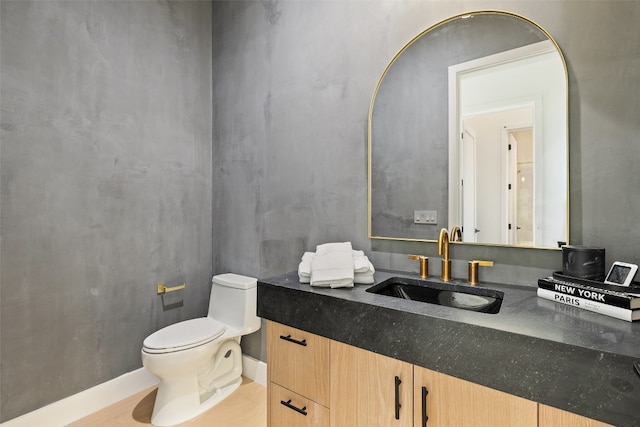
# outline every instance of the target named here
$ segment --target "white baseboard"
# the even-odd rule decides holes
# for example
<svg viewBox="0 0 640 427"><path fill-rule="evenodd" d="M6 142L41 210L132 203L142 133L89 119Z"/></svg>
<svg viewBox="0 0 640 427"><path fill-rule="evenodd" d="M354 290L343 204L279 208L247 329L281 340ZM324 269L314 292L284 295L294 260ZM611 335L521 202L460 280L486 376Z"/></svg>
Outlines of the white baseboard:
<svg viewBox="0 0 640 427"><path fill-rule="evenodd" d="M145 368L141 368L63 399L6 422L0 424L0 427L25 427L42 426L61 427L87 416L117 402L158 384L158 378L151 374ZM243 354L243 375L248 378L258 383L266 386L266 364Z"/></svg>
<svg viewBox="0 0 640 427"><path fill-rule="evenodd" d="M113 379L63 399L1 424L2 427L63 426L89 415L123 399L158 384L158 379L143 368L136 370Z"/></svg>
<svg viewBox="0 0 640 427"><path fill-rule="evenodd" d="M243 355L243 376L252 380L257 383L262 385L266 387L267 383L267 374L266 363L258 360L246 355Z"/></svg>

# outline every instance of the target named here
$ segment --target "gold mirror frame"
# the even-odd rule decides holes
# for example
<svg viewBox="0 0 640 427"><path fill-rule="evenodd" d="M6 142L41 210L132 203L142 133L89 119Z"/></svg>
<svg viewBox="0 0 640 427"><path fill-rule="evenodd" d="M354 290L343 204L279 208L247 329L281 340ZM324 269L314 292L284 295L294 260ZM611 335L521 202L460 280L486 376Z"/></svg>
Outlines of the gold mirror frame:
<svg viewBox="0 0 640 427"><path fill-rule="evenodd" d="M399 241L428 242L436 242L436 239L426 239L407 237L390 237L373 235L372 229L372 122L374 106L378 92L386 75L397 60L405 51L424 35L441 27L453 21L471 16L494 14L514 17L532 25L548 38L555 47L559 55L564 69L565 83L565 101L566 133L565 137L566 167L566 193L565 197L566 203L566 213L565 217L566 231L564 243L569 244L570 213L569 198L569 143L568 74L566 61L558 44L548 31L530 19L516 13L498 10L478 10L455 15L438 22L418 34L414 37L399 50L386 67L377 82L371 99L368 114L368 237L372 239ZM489 243L455 242L476 246L503 247L514 247L559 250L559 247L513 245L502 243Z"/></svg>

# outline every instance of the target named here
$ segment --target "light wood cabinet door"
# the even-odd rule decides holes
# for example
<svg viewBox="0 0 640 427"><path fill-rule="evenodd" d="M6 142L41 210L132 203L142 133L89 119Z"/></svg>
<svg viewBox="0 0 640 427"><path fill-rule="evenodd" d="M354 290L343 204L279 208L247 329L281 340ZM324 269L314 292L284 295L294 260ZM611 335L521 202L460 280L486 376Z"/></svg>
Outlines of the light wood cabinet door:
<svg viewBox="0 0 640 427"><path fill-rule="evenodd" d="M528 400L423 368L414 366L414 427L425 427L424 418L428 416L427 427L449 427L472 426L510 427L514 426L525 427L536 427L538 422L538 403ZM423 398L426 389L426 403Z"/></svg>
<svg viewBox="0 0 640 427"><path fill-rule="evenodd" d="M311 400L297 394L274 383L270 383L271 388L269 396L270 415L274 421L270 423L271 426L302 427L329 427L329 409Z"/></svg>
<svg viewBox="0 0 640 427"><path fill-rule="evenodd" d="M413 365L341 343L333 341L331 345L331 379L330 418L332 427L383 427L387 426L400 427L410 427L413 423L412 395Z"/></svg>
<svg viewBox="0 0 640 427"><path fill-rule="evenodd" d="M267 366L269 381L293 391L324 406L329 406L329 372L330 340L320 336L270 321L267 325L267 355L268 361Z"/></svg>
<svg viewBox="0 0 640 427"><path fill-rule="evenodd" d="M555 408L543 404L539 404L539 427L613 427L611 425L575 414Z"/></svg>

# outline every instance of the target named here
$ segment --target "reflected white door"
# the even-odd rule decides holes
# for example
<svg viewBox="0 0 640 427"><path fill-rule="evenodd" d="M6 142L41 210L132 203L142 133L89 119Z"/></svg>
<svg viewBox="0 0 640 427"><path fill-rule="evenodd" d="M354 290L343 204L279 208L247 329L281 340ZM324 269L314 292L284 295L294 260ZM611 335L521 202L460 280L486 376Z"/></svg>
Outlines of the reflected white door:
<svg viewBox="0 0 640 427"><path fill-rule="evenodd" d="M534 214L535 210L534 201L534 163L533 140L533 130L530 128L508 131L509 148L508 165L510 186L507 191L509 228L508 239L509 244L530 246L534 244Z"/></svg>
<svg viewBox="0 0 640 427"><path fill-rule="evenodd" d="M461 148L462 146L461 185L461 192L462 198L461 209L463 240L465 242L477 242L476 215L476 143L474 133L469 129L465 127L462 135Z"/></svg>

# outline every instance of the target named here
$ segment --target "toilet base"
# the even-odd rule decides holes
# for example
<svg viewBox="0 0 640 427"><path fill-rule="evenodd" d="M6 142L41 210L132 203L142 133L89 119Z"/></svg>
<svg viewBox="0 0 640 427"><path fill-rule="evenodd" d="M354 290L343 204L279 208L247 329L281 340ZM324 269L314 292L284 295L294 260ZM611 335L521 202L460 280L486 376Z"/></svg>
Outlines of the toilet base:
<svg viewBox="0 0 640 427"><path fill-rule="evenodd" d="M223 400L240 387L243 378L239 377L227 385L217 389L204 401L200 404L200 397L198 393L185 394L179 399L173 398L175 390L180 389L182 385L174 383L171 390L164 389L166 393L162 393L163 389L159 386L151 420L151 424L156 427L168 427L185 422L205 412ZM197 390L190 381L185 381L185 386L192 390Z"/></svg>

